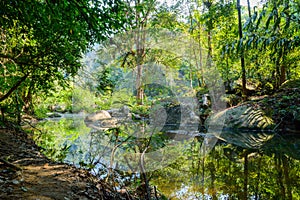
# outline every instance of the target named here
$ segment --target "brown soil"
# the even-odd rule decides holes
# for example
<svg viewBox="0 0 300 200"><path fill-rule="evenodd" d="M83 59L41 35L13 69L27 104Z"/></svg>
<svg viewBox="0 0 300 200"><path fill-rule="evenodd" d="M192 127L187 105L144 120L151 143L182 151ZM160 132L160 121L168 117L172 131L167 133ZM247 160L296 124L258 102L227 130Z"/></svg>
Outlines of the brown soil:
<svg viewBox="0 0 300 200"><path fill-rule="evenodd" d="M99 181L85 170L62 164L52 162L39 152L39 147L37 147L31 139L27 138L27 135L21 131L17 131L5 128L0 128L0 199L6 199L13 200L17 199L44 200L51 200L86 199L122 199L120 195L104 183Z"/></svg>

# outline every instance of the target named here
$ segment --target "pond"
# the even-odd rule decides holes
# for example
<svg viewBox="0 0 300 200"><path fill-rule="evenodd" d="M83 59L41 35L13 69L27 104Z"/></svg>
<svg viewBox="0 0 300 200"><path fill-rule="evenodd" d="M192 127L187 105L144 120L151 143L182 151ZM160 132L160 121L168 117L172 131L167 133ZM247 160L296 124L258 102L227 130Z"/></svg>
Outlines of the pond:
<svg viewBox="0 0 300 200"><path fill-rule="evenodd" d="M169 134L158 132L149 129L150 134L142 135L146 133L147 127L142 123L135 123L133 127L126 125L106 130L96 130L88 127L84 121L84 115L67 115L62 118L47 120L40 123L34 137L36 142L43 147L45 154L53 159L76 165L78 167L85 167L101 179L107 180L113 178L117 183L116 188L129 187L137 187L141 182L141 173L145 173L152 186L156 186L157 190L170 199L300 199L300 137L292 135L283 137L283 134L268 132L237 132L223 131L216 140L213 133L204 134L169 132ZM127 183L135 183L130 186Z"/></svg>

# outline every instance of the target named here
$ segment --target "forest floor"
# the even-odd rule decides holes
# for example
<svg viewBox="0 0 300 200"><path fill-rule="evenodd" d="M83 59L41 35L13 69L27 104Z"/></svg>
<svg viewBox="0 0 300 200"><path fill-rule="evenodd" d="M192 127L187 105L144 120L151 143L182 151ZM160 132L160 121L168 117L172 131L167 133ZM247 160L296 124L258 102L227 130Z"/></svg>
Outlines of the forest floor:
<svg viewBox="0 0 300 200"><path fill-rule="evenodd" d="M40 153L39 149L27 135L21 131L16 131L12 129L4 128L0 128L0 199L19 200L17 199L44 200L59 200L78 199L82 200L87 199L120 199L117 192L112 190L109 186L102 182L96 180L96 178L84 170L73 167L65 164L61 164L52 162Z"/></svg>

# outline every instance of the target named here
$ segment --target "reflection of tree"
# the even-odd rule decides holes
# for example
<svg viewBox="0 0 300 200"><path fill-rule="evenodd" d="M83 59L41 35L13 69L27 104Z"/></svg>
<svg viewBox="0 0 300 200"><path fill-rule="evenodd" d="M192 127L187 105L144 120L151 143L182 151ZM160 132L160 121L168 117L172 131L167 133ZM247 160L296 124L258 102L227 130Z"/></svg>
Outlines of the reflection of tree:
<svg viewBox="0 0 300 200"><path fill-rule="evenodd" d="M227 195L229 199L244 199L248 198L259 199L299 199L300 195L299 187L300 185L300 161L292 157L293 153L287 153L289 148L287 141L278 140L272 144L273 148L268 145L259 149L247 149L229 144L218 142L212 151L204 157L200 152L200 148L202 141L202 137L186 143L176 145L176 152L182 152L182 155L172 164L161 169L149 172L147 172L147 179L154 185L158 185L158 189L170 197L176 195L182 199L186 199L191 196L203 200L205 195L209 195L213 199L218 199L222 194ZM150 151L161 148L168 142L159 134L153 134L149 144L149 137L145 138L134 138L137 136L127 133L134 133L134 130L122 130L116 129L105 132L94 132L87 134L90 130L85 127L83 122L66 120L59 123L45 123L44 128L48 130L47 134L41 136L47 144L58 150L65 145L69 146L67 157L68 162L76 162L83 167L94 167L94 171L101 177L107 177L107 168L110 164L111 168L120 169L111 171L110 176L110 181L118 182L119 185L124 185L119 177L127 177L129 182L137 184L140 179L138 174L134 175L134 172L140 167L137 162L144 150ZM123 160L119 159L118 155L121 151L134 152L138 154L127 154L130 155L137 155L137 158L128 158L128 162L124 161L124 167L121 166ZM114 162L110 163L112 149L117 145L116 156ZM176 194L180 190L185 192ZM55 145L53 142L53 137L55 137ZM289 139L295 142L296 139Z"/></svg>
<svg viewBox="0 0 300 200"><path fill-rule="evenodd" d="M186 158L177 162L173 167L175 166L177 175L171 179L176 181L177 185L181 182L183 186L188 186L188 191L184 194L184 198L195 196L203 200L205 195L209 195L211 199L218 199L222 194L227 195L229 199L246 199L250 198L257 199L293 199L300 196L298 189L300 183L299 178L300 174L298 171L300 167L300 162L288 156L281 153L265 153L263 149L258 150L246 149L231 145L219 144L205 157L197 152L202 141L201 139L198 141L194 141L190 144L190 148L185 151ZM191 173L192 179L188 178L187 175ZM162 172L155 174L160 176Z"/></svg>

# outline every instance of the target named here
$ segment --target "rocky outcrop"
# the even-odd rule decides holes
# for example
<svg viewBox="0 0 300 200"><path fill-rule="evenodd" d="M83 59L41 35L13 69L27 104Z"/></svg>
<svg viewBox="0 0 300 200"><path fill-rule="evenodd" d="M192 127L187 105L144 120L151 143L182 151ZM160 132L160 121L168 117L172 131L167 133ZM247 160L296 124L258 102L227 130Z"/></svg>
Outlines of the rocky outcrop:
<svg viewBox="0 0 300 200"><path fill-rule="evenodd" d="M259 96L241 105L229 108L213 115L206 121L206 127L211 128L225 129L244 130L271 130L279 132L282 134L300 134L300 80L291 80L293 81L288 81L282 85L280 89L274 94L269 96L259 97Z"/></svg>
<svg viewBox="0 0 300 200"><path fill-rule="evenodd" d="M98 130L106 130L111 128L115 128L126 122L130 121L131 120L131 116L129 110L130 109L126 106L121 107L123 108L110 110L109 111L103 110L98 111L87 116L84 120L85 123L87 127Z"/></svg>
<svg viewBox="0 0 300 200"><path fill-rule="evenodd" d="M98 111L89 115L85 118L85 121L94 122L100 120L108 119L112 118L108 111L103 110L99 110L101 111Z"/></svg>
<svg viewBox="0 0 300 200"><path fill-rule="evenodd" d="M265 111L259 108L256 108L249 104L245 104L247 105L243 105L230 108L210 116L206 122L206 126L209 128L224 129L231 130L229 129L236 130L240 129L255 130L269 130L274 128L275 124L274 120L269 116L267 114Z"/></svg>

